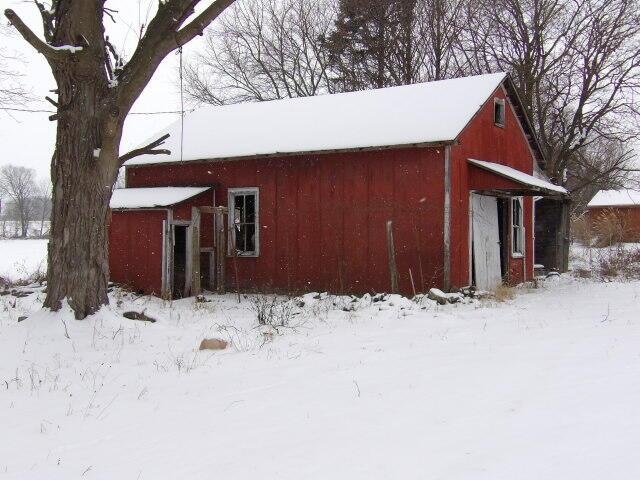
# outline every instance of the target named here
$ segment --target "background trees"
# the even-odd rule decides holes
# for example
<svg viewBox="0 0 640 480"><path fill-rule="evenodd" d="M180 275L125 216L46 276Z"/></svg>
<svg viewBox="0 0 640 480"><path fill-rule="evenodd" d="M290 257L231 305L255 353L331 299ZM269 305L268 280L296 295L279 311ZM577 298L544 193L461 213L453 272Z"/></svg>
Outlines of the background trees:
<svg viewBox="0 0 640 480"><path fill-rule="evenodd" d="M28 228L29 221L33 218L35 204L34 199L36 191L35 170L9 165L0 168L0 198L5 200L5 204L3 208L9 208L8 213L20 222L20 237L26 237ZM6 200L11 200L7 206Z"/></svg>
<svg viewBox="0 0 640 480"><path fill-rule="evenodd" d="M629 143L637 138L638 105L633 101L640 85L640 4L635 0L499 0L495 1L481 0L475 13L478 21L466 30L465 48L476 61L469 62L475 71L498 70L510 72L547 157L547 173L553 180L568 186L579 206L597 189L615 187L626 181L635 170Z"/></svg>
<svg viewBox="0 0 640 480"><path fill-rule="evenodd" d="M319 2L285 0L280 9L278 0L248 0L235 6L208 38L207 49L190 62L187 79L192 99L215 104L367 89L497 71L510 72L547 158L547 176L570 189L578 209L600 188L610 188L628 184L636 172L634 145L639 133L637 96L640 85L640 2L636 0L327 0Z"/></svg>
<svg viewBox="0 0 640 480"><path fill-rule="evenodd" d="M246 0L239 3L220 20L218 27L206 33L206 48L188 63L185 70L187 93L196 101L214 104L269 100L290 97L309 96L335 91L329 76L329 54L319 40L327 35L333 25L334 8L330 0Z"/></svg>
<svg viewBox="0 0 640 480"><path fill-rule="evenodd" d="M29 235L43 236L49 233L47 227L51 212L51 185L48 179L37 180L35 170L11 165L7 165L0 168L0 222L2 222L0 229L0 237L9 237L18 236L23 238ZM30 222L37 222L36 229L32 224L30 229Z"/></svg>

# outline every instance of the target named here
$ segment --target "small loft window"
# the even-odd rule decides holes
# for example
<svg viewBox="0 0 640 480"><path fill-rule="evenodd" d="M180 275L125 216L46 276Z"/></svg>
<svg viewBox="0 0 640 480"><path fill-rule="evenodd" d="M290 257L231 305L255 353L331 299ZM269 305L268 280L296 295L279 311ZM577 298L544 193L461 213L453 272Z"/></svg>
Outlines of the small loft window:
<svg viewBox="0 0 640 480"><path fill-rule="evenodd" d="M496 126L505 127L505 99L495 98L494 103L494 122Z"/></svg>
<svg viewBox="0 0 640 480"><path fill-rule="evenodd" d="M228 195L229 215L229 225L232 235L232 239L229 246L229 254L233 255L235 246L237 256L250 257L257 257L259 254L259 192L258 188L243 188L241 189L229 189Z"/></svg>
<svg viewBox="0 0 640 480"><path fill-rule="evenodd" d="M512 254L515 256L520 256L524 255L525 230L524 223L523 197L516 197L512 199Z"/></svg>

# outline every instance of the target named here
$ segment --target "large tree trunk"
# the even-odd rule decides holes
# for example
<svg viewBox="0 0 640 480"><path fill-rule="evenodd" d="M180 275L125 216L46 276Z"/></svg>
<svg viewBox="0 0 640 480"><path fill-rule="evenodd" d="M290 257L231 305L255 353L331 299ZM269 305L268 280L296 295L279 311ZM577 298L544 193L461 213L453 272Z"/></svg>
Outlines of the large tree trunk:
<svg viewBox="0 0 640 480"><path fill-rule="evenodd" d="M190 41L229 6L235 0L215 0L195 16L195 8L202 0L176 0L158 2L157 12L144 28L144 32L130 60L124 63L108 40L103 23L105 0L51 0L50 8L45 8L44 2L35 2L41 12L45 38L44 42L10 9L5 10L5 15L26 41L47 59L57 84L58 102L49 99L59 110L53 119L58 121L56 147L52 162L53 193L51 239L49 245L48 285L45 306L53 310L61 309L63 300L67 299L77 318L82 319L108 304L107 287L109 276L108 249L108 230L109 204L119 167L126 159L143 154L165 154L169 151L156 149L167 137L119 157L119 149L123 126L126 116L164 58L171 52Z"/></svg>
<svg viewBox="0 0 640 480"><path fill-rule="evenodd" d="M62 301L66 298L79 320L91 315L108 303L107 289L109 278L108 235L109 205L118 168L113 136L118 141L122 129L116 128L104 134L105 118L110 118L108 86L99 82L83 80L80 76L67 73L58 75L59 99L67 105L58 120L56 148L52 162L51 174L53 185L51 232L48 255L47 294L44 306L56 310L60 309ZM106 159L111 154L111 162Z"/></svg>
<svg viewBox="0 0 640 480"><path fill-rule="evenodd" d="M44 306L56 310L60 308L62 300L66 298L74 311L76 318L81 319L94 313L108 303L107 286L109 279L108 230L109 203L111 196L111 185L94 172L77 176L59 177L54 184L51 234L48 254L47 295ZM64 170L78 164L77 157L63 157L61 150L54 170ZM67 182L60 178L68 178Z"/></svg>

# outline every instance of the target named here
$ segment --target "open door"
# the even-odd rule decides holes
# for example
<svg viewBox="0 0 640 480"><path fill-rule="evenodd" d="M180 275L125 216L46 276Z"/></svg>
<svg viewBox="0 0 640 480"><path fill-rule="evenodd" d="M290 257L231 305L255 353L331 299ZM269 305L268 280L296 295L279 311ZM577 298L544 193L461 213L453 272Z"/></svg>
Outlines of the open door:
<svg viewBox="0 0 640 480"><path fill-rule="evenodd" d="M226 228L226 216L229 210L225 207L203 207L192 207L192 216L189 265L190 265L191 285L190 294L194 296L198 295L205 289L211 291L215 289L218 293L225 293L226 285L225 274L225 267L227 251Z"/></svg>
<svg viewBox="0 0 640 480"><path fill-rule="evenodd" d="M502 283L501 264L500 229L497 198L483 195L472 194L472 229L474 284L478 289L486 291L493 291Z"/></svg>

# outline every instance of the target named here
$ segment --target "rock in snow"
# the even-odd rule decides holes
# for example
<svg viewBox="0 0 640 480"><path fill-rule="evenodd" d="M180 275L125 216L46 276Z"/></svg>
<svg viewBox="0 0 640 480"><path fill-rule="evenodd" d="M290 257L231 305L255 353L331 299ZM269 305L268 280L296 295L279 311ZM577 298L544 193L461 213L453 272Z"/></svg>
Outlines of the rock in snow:
<svg viewBox="0 0 640 480"><path fill-rule="evenodd" d="M204 339L200 345L199 350L225 350L228 346L228 342L220 339Z"/></svg>

